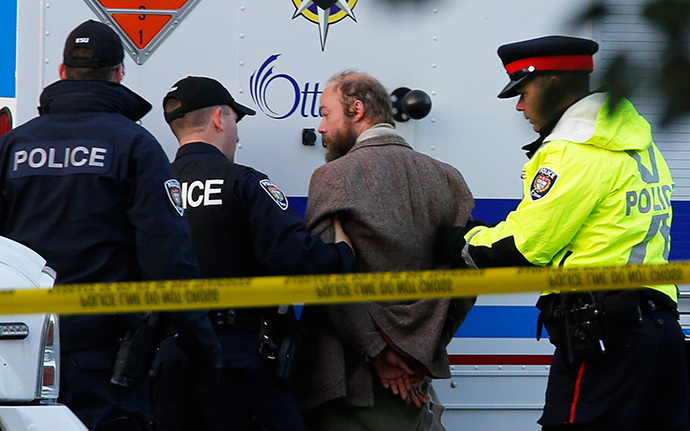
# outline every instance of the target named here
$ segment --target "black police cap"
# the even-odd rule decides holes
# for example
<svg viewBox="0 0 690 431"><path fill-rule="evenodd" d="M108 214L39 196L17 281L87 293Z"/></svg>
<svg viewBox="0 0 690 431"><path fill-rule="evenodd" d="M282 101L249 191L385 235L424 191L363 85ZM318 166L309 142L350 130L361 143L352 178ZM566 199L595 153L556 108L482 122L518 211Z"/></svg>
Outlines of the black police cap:
<svg viewBox="0 0 690 431"><path fill-rule="evenodd" d="M71 32L66 41L63 53L63 62L65 66L76 68L98 68L115 66L121 64L124 58L124 52L122 42L120 38L113 29L107 25L97 21L92 20L88 20L77 27ZM90 49L94 55L90 58L73 58L74 49L82 47Z"/></svg>
<svg viewBox="0 0 690 431"><path fill-rule="evenodd" d="M498 54L511 80L499 94L498 98L509 98L519 95L514 89L528 77L549 72L580 71L590 73L593 69L593 56L598 50L598 44L593 40L582 38L566 36L547 36L503 45L498 48Z"/></svg>
<svg viewBox="0 0 690 431"><path fill-rule="evenodd" d="M211 78L194 76L188 76L174 84L163 99L163 108L169 99L177 99L181 104L177 109L164 113L165 120L169 124L176 119L181 118L188 113L203 108L213 106L228 105L237 113L237 121L241 120L245 115L255 115L255 111L236 102L226 88L219 82Z"/></svg>

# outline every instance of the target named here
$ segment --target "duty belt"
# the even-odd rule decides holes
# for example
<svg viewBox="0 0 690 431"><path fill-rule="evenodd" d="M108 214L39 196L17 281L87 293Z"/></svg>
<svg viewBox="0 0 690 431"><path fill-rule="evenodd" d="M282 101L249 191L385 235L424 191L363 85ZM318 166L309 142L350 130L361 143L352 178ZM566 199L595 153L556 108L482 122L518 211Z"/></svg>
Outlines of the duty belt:
<svg viewBox="0 0 690 431"><path fill-rule="evenodd" d="M213 327L216 332L231 332L241 330L259 334L262 330L262 325L264 320L261 312L257 310L247 309L215 309L209 311L208 315Z"/></svg>
<svg viewBox="0 0 690 431"><path fill-rule="evenodd" d="M578 292L546 295L541 297L537 303L540 312L537 328L537 340L541 335L542 324L549 332L549 340L557 347L565 350L569 363L598 359L603 356L607 348L624 342L625 337L621 336L628 328L643 325L643 315L652 316L660 325L663 321L655 316L660 312L671 312L678 319L677 304L664 293L648 288L606 292Z"/></svg>

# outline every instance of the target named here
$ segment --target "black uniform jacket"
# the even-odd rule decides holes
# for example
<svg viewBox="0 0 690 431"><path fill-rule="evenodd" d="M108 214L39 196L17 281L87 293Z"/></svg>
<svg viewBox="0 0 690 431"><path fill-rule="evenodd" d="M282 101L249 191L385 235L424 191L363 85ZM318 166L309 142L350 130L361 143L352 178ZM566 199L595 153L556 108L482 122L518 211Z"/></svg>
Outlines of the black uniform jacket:
<svg viewBox="0 0 690 431"><path fill-rule="evenodd" d="M118 83L94 80L75 81L63 79L48 86L40 96L40 116L13 130L0 139L0 233L33 249L45 258L49 266L57 271L57 284L196 278L198 271L188 227L183 217L181 205L173 199L176 183L167 156L155 138L136 122L151 109L151 104ZM107 343L122 335L124 327L116 315L61 317L61 345L63 352L86 349ZM201 354L220 349L204 312L171 314L181 335L182 346Z"/></svg>
<svg viewBox="0 0 690 431"><path fill-rule="evenodd" d="M181 182L185 213L191 227L194 246L198 259L202 278L216 278L328 273L338 273L351 270L353 259L352 251L346 243L329 244L309 235L302 219L290 205L288 199L265 175L251 168L233 163L227 159L219 149L207 143L198 142L185 144L179 149L173 164L175 175ZM224 367L239 366L249 368L256 364L258 338L249 334L225 334L218 334L223 347Z"/></svg>
<svg viewBox="0 0 690 431"><path fill-rule="evenodd" d="M186 144L179 149L173 165L174 171L182 186L186 215L189 222L202 278L337 273L350 270L352 262L352 252L346 244L327 244L309 234L303 220L289 204L287 197L263 174L251 168L230 162L219 149L209 144L199 142Z"/></svg>

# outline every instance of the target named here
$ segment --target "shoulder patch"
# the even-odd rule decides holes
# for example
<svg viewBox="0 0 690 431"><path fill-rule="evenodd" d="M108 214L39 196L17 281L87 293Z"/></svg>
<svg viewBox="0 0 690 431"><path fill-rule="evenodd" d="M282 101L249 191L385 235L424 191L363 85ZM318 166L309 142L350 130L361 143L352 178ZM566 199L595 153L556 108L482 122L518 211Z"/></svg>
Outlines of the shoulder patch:
<svg viewBox="0 0 690 431"><path fill-rule="evenodd" d="M180 184L177 179L168 179L164 184L166 192L173 206L178 213L182 216L184 215L184 210L182 200L182 194Z"/></svg>
<svg viewBox="0 0 690 431"><path fill-rule="evenodd" d="M280 190L268 179L264 179L260 181L259 180L259 184L274 201L282 210L286 210L289 206L287 198L284 193Z"/></svg>
<svg viewBox="0 0 690 431"><path fill-rule="evenodd" d="M539 200L546 196L553 188L558 178L558 174L550 168L544 167L540 167L530 185L530 196L533 202Z"/></svg>

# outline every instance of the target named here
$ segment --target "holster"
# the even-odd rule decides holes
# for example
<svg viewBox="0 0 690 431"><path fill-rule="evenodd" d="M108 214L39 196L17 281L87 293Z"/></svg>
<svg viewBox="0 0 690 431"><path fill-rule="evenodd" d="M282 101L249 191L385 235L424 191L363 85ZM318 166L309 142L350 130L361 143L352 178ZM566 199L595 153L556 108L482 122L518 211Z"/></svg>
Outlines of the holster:
<svg viewBox="0 0 690 431"><path fill-rule="evenodd" d="M283 383L288 383L291 379L295 366L296 362L295 362L298 351L298 346L301 338L301 334L293 334L283 338L276 356L276 378Z"/></svg>
<svg viewBox="0 0 690 431"><path fill-rule="evenodd" d="M619 342L618 328L641 323L641 312L635 291L612 292L585 292L553 294L541 297L537 303L540 313L538 321L537 340L541 335L542 324L548 330L550 343L564 351L568 362L573 363L598 360L604 356L608 345ZM610 316L605 310L610 309Z"/></svg>
<svg viewBox="0 0 690 431"><path fill-rule="evenodd" d="M291 380L294 370L301 340L303 329L301 323L296 318L293 307L281 306L266 322L264 334L265 336L262 341L262 351L271 352L268 358L273 360L273 366L274 374L278 381L283 383L287 383ZM261 354L266 358L266 354Z"/></svg>
<svg viewBox="0 0 690 431"><path fill-rule="evenodd" d="M135 316L140 320L140 325L127 331L124 337L120 338L120 345L117 354L112 376L110 382L118 386L129 387L138 379L143 378L145 375L154 351L154 339L156 335L156 329L158 321L158 314L154 313L145 313L147 314ZM131 321L136 319L128 319Z"/></svg>

